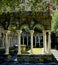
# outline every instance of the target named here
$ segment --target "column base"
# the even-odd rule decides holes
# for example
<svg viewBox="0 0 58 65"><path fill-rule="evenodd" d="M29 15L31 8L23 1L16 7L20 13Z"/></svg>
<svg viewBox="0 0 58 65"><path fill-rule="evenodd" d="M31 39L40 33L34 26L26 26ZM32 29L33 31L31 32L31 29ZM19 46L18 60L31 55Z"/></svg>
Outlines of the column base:
<svg viewBox="0 0 58 65"><path fill-rule="evenodd" d="M5 53L5 55L9 55L9 53Z"/></svg>
<svg viewBox="0 0 58 65"><path fill-rule="evenodd" d="M33 51L31 51L31 54L33 54Z"/></svg>
<svg viewBox="0 0 58 65"><path fill-rule="evenodd" d="M45 52L45 54L51 54L51 52Z"/></svg>
<svg viewBox="0 0 58 65"><path fill-rule="evenodd" d="M17 53L17 55L21 55L21 53Z"/></svg>

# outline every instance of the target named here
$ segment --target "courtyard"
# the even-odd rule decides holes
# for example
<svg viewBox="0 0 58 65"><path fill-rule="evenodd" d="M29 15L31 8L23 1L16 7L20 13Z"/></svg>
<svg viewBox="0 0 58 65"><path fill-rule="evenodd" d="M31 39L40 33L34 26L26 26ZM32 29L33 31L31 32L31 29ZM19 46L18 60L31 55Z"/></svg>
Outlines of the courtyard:
<svg viewBox="0 0 58 65"><path fill-rule="evenodd" d="M1 0L0 5L0 64L3 65L54 65L52 64L57 65L58 63L58 17L57 19L58 15L58 2L57 0L53 1L55 0Z"/></svg>

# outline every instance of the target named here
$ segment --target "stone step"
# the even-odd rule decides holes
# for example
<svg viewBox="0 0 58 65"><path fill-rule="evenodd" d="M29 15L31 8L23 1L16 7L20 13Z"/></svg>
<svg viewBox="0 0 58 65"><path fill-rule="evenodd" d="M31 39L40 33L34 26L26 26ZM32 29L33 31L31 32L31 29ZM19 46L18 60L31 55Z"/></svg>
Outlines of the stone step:
<svg viewBox="0 0 58 65"><path fill-rule="evenodd" d="M58 62L58 57L55 57L57 60Z"/></svg>
<svg viewBox="0 0 58 65"><path fill-rule="evenodd" d="M58 56L55 56L54 54L54 56L58 62Z"/></svg>
<svg viewBox="0 0 58 65"><path fill-rule="evenodd" d="M57 61L58 61L58 56L54 54L53 54Z"/></svg>
<svg viewBox="0 0 58 65"><path fill-rule="evenodd" d="M54 56L58 62L58 50L52 49L51 51Z"/></svg>

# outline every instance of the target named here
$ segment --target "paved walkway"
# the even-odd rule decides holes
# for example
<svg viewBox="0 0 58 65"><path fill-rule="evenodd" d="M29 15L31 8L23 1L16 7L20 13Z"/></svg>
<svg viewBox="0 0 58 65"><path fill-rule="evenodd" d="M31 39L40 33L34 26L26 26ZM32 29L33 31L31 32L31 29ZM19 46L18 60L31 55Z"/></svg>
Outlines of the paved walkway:
<svg viewBox="0 0 58 65"><path fill-rule="evenodd" d="M52 49L51 52L53 54L57 61L58 61L58 50L54 49Z"/></svg>

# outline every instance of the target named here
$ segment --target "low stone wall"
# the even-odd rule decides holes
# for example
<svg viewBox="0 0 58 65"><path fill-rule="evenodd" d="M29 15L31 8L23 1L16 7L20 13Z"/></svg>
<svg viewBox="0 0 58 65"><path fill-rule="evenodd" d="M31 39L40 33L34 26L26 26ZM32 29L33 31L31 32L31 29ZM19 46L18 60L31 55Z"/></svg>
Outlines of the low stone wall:
<svg viewBox="0 0 58 65"><path fill-rule="evenodd" d="M53 55L19 55L17 58L18 63L19 62L23 62L32 63L38 63L51 62L55 62L56 60Z"/></svg>
<svg viewBox="0 0 58 65"><path fill-rule="evenodd" d="M14 61L13 62L15 61L21 63L47 63L50 62L48 63L53 62L57 62L53 55L22 55L16 56L18 55L14 56L16 55L12 56L14 55L6 55L2 56L1 54L0 61L1 62L12 61L10 62Z"/></svg>

